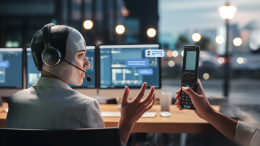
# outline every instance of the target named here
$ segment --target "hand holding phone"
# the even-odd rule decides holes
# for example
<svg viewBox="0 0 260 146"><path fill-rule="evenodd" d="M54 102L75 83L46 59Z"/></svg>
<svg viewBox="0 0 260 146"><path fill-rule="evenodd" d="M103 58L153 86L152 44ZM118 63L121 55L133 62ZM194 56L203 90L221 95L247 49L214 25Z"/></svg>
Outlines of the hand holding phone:
<svg viewBox="0 0 260 146"><path fill-rule="evenodd" d="M183 91L189 95L191 97L192 101L193 104L196 109L195 112L199 117L207 121L208 121L209 114L210 115L215 112L218 112L213 108L211 107L210 103L209 103L203 88L201 83L199 79L197 81L197 93L194 92L191 88L185 87L179 89L176 93L177 95L176 94L175 99L178 101L175 104L179 110L183 110L183 109L180 104L181 100L181 91Z"/></svg>

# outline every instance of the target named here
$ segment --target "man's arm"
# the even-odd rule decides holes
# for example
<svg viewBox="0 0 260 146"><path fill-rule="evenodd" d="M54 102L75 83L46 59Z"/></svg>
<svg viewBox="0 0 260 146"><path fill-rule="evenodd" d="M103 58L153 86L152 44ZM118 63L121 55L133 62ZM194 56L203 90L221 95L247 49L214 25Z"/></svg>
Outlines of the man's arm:
<svg viewBox="0 0 260 146"><path fill-rule="evenodd" d="M150 91L147 96L143 99L142 98L144 95L145 90L147 86L147 85L146 81L142 86L137 96L131 101L128 100L129 90L130 89L126 86L125 85L125 90L123 94L123 97L121 103L121 116L119 121L118 126L120 130L120 135L122 140L126 145L129 136L131 132L134 125L143 114L150 109L151 109L154 103L155 99L154 87L151 87Z"/></svg>
<svg viewBox="0 0 260 146"><path fill-rule="evenodd" d="M190 96L192 100L192 102L196 109L195 112L199 117L207 121L212 125L219 131L228 138L233 141L235 136L236 130L236 129L238 122L224 115L212 108L207 99L203 88L199 79L198 80L198 91L196 94L191 88L187 87L182 87L182 90ZM182 110L180 103L181 90L180 89L175 93L177 94L175 98L177 99L177 102L175 103L180 110Z"/></svg>
<svg viewBox="0 0 260 146"><path fill-rule="evenodd" d="M208 114L206 119L205 120L207 121L219 131L228 138L232 141L234 141L236 130L236 129L238 122L224 115L219 112L216 112Z"/></svg>

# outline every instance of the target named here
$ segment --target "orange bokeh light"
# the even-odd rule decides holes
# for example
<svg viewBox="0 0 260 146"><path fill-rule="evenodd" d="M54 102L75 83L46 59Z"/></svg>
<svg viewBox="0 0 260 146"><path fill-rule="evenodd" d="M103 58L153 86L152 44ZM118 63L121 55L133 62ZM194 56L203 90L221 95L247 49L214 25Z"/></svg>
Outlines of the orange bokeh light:
<svg viewBox="0 0 260 146"><path fill-rule="evenodd" d="M167 55L168 57L172 57L172 51L167 51Z"/></svg>
<svg viewBox="0 0 260 146"><path fill-rule="evenodd" d="M227 58L225 57L222 58L224 59L223 63L227 63Z"/></svg>

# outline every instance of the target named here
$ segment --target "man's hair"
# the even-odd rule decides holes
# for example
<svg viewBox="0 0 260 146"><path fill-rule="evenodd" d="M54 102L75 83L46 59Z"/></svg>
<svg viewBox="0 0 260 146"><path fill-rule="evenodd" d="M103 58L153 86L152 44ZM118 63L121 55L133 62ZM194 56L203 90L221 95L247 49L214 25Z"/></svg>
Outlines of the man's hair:
<svg viewBox="0 0 260 146"><path fill-rule="evenodd" d="M65 59L64 58L66 54L66 44L68 36L70 32L70 31L74 28L63 25L55 25L54 27L53 25L49 31L49 34L45 34L50 36L49 37L49 38L51 46L59 50L63 59ZM40 29L34 34L32 39L31 42L31 51L36 68L40 71L42 70L42 60L41 55L43 51L45 48L43 37L43 33L42 29Z"/></svg>

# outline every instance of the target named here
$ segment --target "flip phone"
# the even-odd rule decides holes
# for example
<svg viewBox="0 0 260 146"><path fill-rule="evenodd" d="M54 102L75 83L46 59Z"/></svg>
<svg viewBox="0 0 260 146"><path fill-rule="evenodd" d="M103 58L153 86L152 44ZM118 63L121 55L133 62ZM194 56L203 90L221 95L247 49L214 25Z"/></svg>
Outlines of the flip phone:
<svg viewBox="0 0 260 146"><path fill-rule="evenodd" d="M185 46L184 49L183 63L182 76L181 86L184 87L189 87L195 92L197 92L197 86L198 70L199 62L200 50L200 46L194 45L190 46ZM185 109L189 109L196 110L193 104L192 105L192 101L188 94L181 90L181 94L180 103L182 108Z"/></svg>

